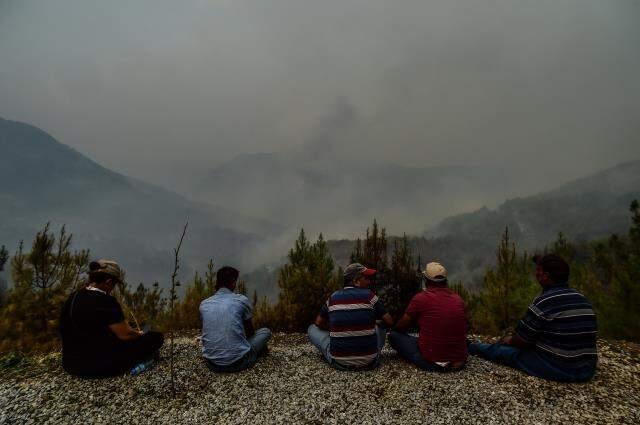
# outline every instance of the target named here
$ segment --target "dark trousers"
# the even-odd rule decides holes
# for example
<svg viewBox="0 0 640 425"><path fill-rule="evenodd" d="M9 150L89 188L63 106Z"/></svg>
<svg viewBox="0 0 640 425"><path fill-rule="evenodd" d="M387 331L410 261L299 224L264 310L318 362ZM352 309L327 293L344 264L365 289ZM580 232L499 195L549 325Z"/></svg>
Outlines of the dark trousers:
<svg viewBox="0 0 640 425"><path fill-rule="evenodd" d="M418 338L407 334L395 331L390 331L388 339L392 348L397 351L400 356L419 367L421 369L432 372L448 372L460 369L453 369L448 367L444 367L432 362L425 360L419 349L418 342Z"/></svg>
<svg viewBox="0 0 640 425"><path fill-rule="evenodd" d="M66 371L73 375L85 377L103 377L120 375L127 372L133 367L138 364L152 359L156 355L163 344L164 338L161 333L151 331L132 341L122 341L115 347L113 352L107 354L103 357L95 358L67 359L63 358L63 366Z"/></svg>
<svg viewBox="0 0 640 425"><path fill-rule="evenodd" d="M123 371L127 371L138 364L153 359L163 344L164 338L162 333L153 331L149 331L144 334L138 339L131 341L123 342L119 348L116 357L116 367Z"/></svg>
<svg viewBox="0 0 640 425"><path fill-rule="evenodd" d="M530 375L548 380L564 382L582 382L590 380L595 372L595 363L573 369L561 368L544 359L533 349L522 349L515 347L502 344L490 344L477 342L469 345L469 353L483 358L490 361L506 365L521 370Z"/></svg>

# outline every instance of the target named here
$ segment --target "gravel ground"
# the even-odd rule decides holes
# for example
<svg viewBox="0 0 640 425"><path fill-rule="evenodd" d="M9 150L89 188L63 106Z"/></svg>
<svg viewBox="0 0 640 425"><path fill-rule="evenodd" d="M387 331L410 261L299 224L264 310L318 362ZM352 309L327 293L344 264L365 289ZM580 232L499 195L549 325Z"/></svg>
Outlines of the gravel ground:
<svg viewBox="0 0 640 425"><path fill-rule="evenodd" d="M59 365L61 357L57 353L31 360L28 364L0 372L0 423L96 424L269 423L381 423L385 424L436 423L621 423L640 424L640 351L635 344L601 341L599 370L594 379L587 384L560 384L529 377L519 372L472 357L464 371L451 374L434 374L421 371L402 361L387 345L380 368L374 371L354 373L335 371L321 361L319 354L301 334L276 334L270 345L270 353L252 369L238 374L212 374L204 364L192 336L182 336L176 340L178 373L178 397L172 400L169 383L168 363L165 359L153 369L136 377L125 376L101 380L83 380L66 375ZM162 355L167 356L166 346Z"/></svg>

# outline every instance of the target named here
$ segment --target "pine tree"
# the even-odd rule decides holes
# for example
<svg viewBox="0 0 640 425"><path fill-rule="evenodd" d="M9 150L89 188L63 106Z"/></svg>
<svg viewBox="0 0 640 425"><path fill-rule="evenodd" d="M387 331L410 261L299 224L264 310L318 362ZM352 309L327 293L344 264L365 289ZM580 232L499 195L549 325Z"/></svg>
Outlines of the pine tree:
<svg viewBox="0 0 640 425"><path fill-rule="evenodd" d="M534 295L538 291L538 287L532 278L530 257L525 253L521 255L517 254L515 244L510 239L508 228L506 228L496 253L496 264L495 268L488 270L484 278L480 295L479 307L474 318L481 329L485 329L493 333L503 331L516 325L519 318L523 316Z"/></svg>
<svg viewBox="0 0 640 425"><path fill-rule="evenodd" d="M4 271L4 269L5 265L9 258L8 252L5 246L3 244L0 248L0 272Z"/></svg>
<svg viewBox="0 0 640 425"><path fill-rule="evenodd" d="M258 302L258 295L257 290L254 289L252 296L252 306L254 310L256 309Z"/></svg>
<svg viewBox="0 0 640 425"><path fill-rule="evenodd" d="M57 324L61 307L71 290L78 288L83 281L83 275L88 271L89 255L87 250L71 251L72 235L68 234L63 225L57 237L50 231L50 227L48 223L36 236L28 253L23 252L23 243L20 243L18 250L11 260L11 274L14 285L8 293L7 306L3 312L4 317L0 325L0 332L6 335L2 342L8 345L17 344L17 348L23 351L49 347L56 339ZM5 326L8 318L10 326Z"/></svg>
<svg viewBox="0 0 640 425"><path fill-rule="evenodd" d="M420 289L421 282L419 274L415 273L412 254L406 233L401 240L394 240L394 247L391 260L391 266L390 273L387 280L387 287L383 298L388 311L395 317L400 317L408 305L412 298Z"/></svg>
<svg viewBox="0 0 640 425"><path fill-rule="evenodd" d="M5 265L9 258L8 252L5 246L3 244L0 248L0 272L4 271ZM7 287L6 282L0 275L0 307L4 305Z"/></svg>
<svg viewBox="0 0 640 425"><path fill-rule="evenodd" d="M306 237L304 230L302 228L293 248L289 251L287 263L280 269L278 281L279 291L278 303L275 308L278 323L276 327L290 331L303 331L313 321L321 306L328 296L332 292L339 286L339 279L334 273L334 262L321 233L316 242L312 245Z"/></svg>
<svg viewBox="0 0 640 425"><path fill-rule="evenodd" d="M247 287L245 282L243 281L245 280L240 280L236 288L236 293L246 296L247 296Z"/></svg>

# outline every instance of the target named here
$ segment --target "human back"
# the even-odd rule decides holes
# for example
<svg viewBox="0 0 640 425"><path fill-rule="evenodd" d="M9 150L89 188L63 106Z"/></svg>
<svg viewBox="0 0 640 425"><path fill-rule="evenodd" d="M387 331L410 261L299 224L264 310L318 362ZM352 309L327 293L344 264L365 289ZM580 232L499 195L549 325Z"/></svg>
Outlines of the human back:
<svg viewBox="0 0 640 425"><path fill-rule="evenodd" d="M375 359L378 353L378 338L376 334L376 307L381 305L377 297L370 289L348 286L333 293L329 298L326 305L328 317L330 336L330 353L340 365L357 367L369 364Z"/></svg>
<svg viewBox="0 0 640 425"><path fill-rule="evenodd" d="M60 322L60 329L63 345L63 367L70 371L80 374L86 369L90 369L92 363L104 364L109 363L114 357L120 342L114 333L109 330L108 326L123 321L124 317L119 304L112 296L101 292L85 288L81 288L71 295L63 306Z"/></svg>
<svg viewBox="0 0 640 425"><path fill-rule="evenodd" d="M446 286L430 286L415 296L407 309L407 313L415 317L419 330L418 344L421 353L425 359L431 362L464 362L467 358L466 334L467 330L467 323L464 302L459 295Z"/></svg>
<svg viewBox="0 0 640 425"><path fill-rule="evenodd" d="M200 306L200 312L202 320L202 334L203 356L219 365L228 365L238 360L250 350L250 345L245 334L244 323L251 318L251 305L246 296L234 293L227 288L222 287L212 296L203 301Z"/></svg>
<svg viewBox="0 0 640 425"><path fill-rule="evenodd" d="M62 358L63 368L72 375L97 377L119 375L142 363L151 364L159 355L159 350L163 343L163 334L150 330L146 332L132 328L125 318L121 307L118 302L111 294L117 285L123 283L124 273L116 261L102 259L89 263L89 281L86 287L79 289L71 294L63 306L60 321L60 332L62 339Z"/></svg>
<svg viewBox="0 0 640 425"><path fill-rule="evenodd" d="M237 372L253 367L259 358L267 353L267 343L271 337L271 331L266 328L254 330L252 319L252 305L246 296L234 293L239 275L239 270L226 265L216 272L216 293L202 302L200 306L200 311L202 322L202 352L208 366L213 372Z"/></svg>

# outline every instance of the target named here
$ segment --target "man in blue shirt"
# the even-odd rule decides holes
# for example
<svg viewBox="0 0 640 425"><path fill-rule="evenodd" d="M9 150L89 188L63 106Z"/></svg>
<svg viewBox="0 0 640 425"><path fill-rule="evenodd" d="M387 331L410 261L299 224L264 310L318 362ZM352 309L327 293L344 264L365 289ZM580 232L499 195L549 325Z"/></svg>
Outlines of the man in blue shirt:
<svg viewBox="0 0 640 425"><path fill-rule="evenodd" d="M265 327L254 331L252 321L252 306L246 296L234 293L239 274L238 270L227 266L218 270L217 274L216 293L202 302L200 306L200 311L202 322L202 333L203 355L210 369L216 372L237 372L252 367L256 362L259 355L266 353L267 342L271 337L271 331Z"/></svg>
<svg viewBox="0 0 640 425"><path fill-rule="evenodd" d="M560 256L549 254L542 257L533 257L536 264L536 277L543 290L541 294L533 300L525 316L519 323L513 335L505 338L497 344L472 343L469 347L469 353L522 370L530 375L550 380L568 382L588 381L595 373L597 361L597 349L596 345L597 327L596 317L592 307L582 294L568 286L569 266Z"/></svg>

